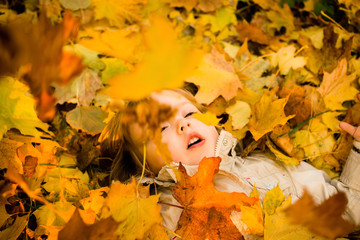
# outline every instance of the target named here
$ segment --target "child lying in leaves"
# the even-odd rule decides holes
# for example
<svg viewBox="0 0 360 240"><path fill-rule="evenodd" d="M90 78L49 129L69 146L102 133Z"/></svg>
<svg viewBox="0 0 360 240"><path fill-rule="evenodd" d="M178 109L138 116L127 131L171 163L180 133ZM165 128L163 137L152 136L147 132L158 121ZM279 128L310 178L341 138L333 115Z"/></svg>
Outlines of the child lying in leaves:
<svg viewBox="0 0 360 240"><path fill-rule="evenodd" d="M145 177L140 178L143 183L155 183L157 192L161 193L160 200L162 204L162 214L164 221L164 226L174 232L178 227L178 223L182 210L173 196L172 190L177 180L177 171L173 171L181 164L189 175L193 176L198 170L199 163L205 157L221 157L219 169L221 173L214 176L214 184L217 189L223 192L242 192L249 195L255 185L259 193L259 198L263 199L267 191L278 185L286 195L290 195L294 203L303 195L305 189L314 199L317 205L340 191L346 193L348 204L344 214L345 219L356 225L360 225L360 130L356 127L343 122L339 126L355 138L354 144L339 180L331 180L327 174L302 161L299 165L287 165L270 159L260 153L254 153L244 158L239 157L239 143L230 133L213 126L209 126L196 119L193 115L204 110L202 106L197 103L192 95L182 90L164 90L160 92L153 92L148 99L134 103L130 103L125 110L116 114L106 127L100 137L102 153L114 159L111 175L111 179L127 182L133 177L141 177L143 169L143 159L146 150L146 158Z"/></svg>

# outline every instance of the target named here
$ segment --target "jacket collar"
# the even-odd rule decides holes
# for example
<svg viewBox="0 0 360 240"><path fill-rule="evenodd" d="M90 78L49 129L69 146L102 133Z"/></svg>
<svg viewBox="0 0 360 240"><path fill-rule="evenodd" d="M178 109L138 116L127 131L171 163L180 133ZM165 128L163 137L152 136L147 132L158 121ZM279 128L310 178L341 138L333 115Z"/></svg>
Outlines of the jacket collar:
<svg viewBox="0 0 360 240"><path fill-rule="evenodd" d="M238 143L238 140L230 133L224 130L222 130L219 135L216 145L215 150L215 156L218 156L222 158L222 160L220 164L220 170L222 167L222 165L227 165L233 162L234 161L233 157L235 157L236 153L235 149ZM244 160L245 159L239 158L239 160L243 162ZM222 170L226 170L228 169L224 169Z"/></svg>

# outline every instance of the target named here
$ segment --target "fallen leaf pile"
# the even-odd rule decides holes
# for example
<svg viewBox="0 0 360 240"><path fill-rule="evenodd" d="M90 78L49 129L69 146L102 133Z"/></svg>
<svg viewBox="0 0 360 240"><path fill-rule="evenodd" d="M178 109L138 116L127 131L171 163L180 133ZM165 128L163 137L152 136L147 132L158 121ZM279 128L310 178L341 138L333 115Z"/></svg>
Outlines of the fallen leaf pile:
<svg viewBox="0 0 360 240"><path fill-rule="evenodd" d="M141 125L148 124L151 130L145 138L152 138L167 160L170 155L166 145L160 142L159 123L173 114L167 107L139 101L153 91L186 87L208 111L194 116L205 123L221 126L243 142L244 150L241 155L246 156L257 150L262 150L272 159L292 165L305 161L324 171L332 178L339 178L352 146L352 137L338 128L339 122L344 120L352 124L360 124L360 104L357 98L360 72L360 40L359 1L267 0L232 1L220 0L102 0L27 0L27 1L0 1L0 239L96 239L100 238L151 239L167 239L167 234L175 234L162 226L157 194L150 195L150 189L135 182L125 185L118 182L110 185L109 177L112 159L101 154L99 136L109 121L120 114L129 101L138 101L125 115L128 122L137 122ZM284 196L279 188L271 189L262 203L253 201L258 195L256 187L249 198L242 193L220 193L211 184L219 159L208 159L201 163L201 171L193 177L189 178L181 167L177 175L181 180L175 188L175 197L184 207L179 229L174 233L186 239L234 239L253 235L269 239L320 239L324 237L335 238L347 233L350 228L340 217L346 202L342 195L337 195L317 207L306 193L296 205L290 207L290 197ZM303 218L293 219L298 209L304 211Z"/></svg>

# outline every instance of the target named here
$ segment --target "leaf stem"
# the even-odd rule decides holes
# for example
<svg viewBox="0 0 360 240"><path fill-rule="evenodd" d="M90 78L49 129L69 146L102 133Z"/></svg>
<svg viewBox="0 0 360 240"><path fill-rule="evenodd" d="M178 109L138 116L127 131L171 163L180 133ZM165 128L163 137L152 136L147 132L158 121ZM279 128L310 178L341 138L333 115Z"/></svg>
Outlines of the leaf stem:
<svg viewBox="0 0 360 240"><path fill-rule="evenodd" d="M183 208L185 207L177 205L164 202L159 201L158 204L162 204L171 206L176 207L181 209L185 209Z"/></svg>
<svg viewBox="0 0 360 240"><path fill-rule="evenodd" d="M325 113L330 112L332 111L330 110L326 110L326 111L319 113L313 116L308 118L299 124L294 128L290 131L288 133L289 136L293 135L293 134L301 128L308 122L312 119L317 117ZM285 135L287 133L284 133L278 136L277 135L277 139Z"/></svg>
<svg viewBox="0 0 360 240"><path fill-rule="evenodd" d="M143 160L142 173L140 178L137 184L137 193L139 192L138 189L141 182L144 176L145 171L146 159L146 144L147 143L143 142Z"/></svg>
<svg viewBox="0 0 360 240"><path fill-rule="evenodd" d="M329 16L322 10L321 9L321 13L320 11L321 15L322 15L329 19L333 24L339 28L344 31L346 31L342 26Z"/></svg>
<svg viewBox="0 0 360 240"><path fill-rule="evenodd" d="M41 163L38 165L43 166L52 166L62 168L70 168L74 169L78 167L75 165L67 165L69 166L63 165L54 164L46 163Z"/></svg>

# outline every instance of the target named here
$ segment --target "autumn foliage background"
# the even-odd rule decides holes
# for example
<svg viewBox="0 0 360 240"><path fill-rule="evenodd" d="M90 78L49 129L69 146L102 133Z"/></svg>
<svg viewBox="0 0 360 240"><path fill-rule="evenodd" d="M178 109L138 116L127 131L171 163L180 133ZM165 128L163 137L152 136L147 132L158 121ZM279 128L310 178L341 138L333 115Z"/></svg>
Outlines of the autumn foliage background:
<svg viewBox="0 0 360 240"><path fill-rule="evenodd" d="M185 85L195 90L197 100L207 106L208 112L197 117L206 123L220 125L244 143L243 157L258 149L264 151L270 158L290 164L306 161L335 178L339 176L352 145L352 138L337 127L341 119L355 125L360 122L360 105L356 97L359 87L360 61L360 1L300 0L252 0L247 1L209 0L42 0L4 1L0 3L0 172L0 239L94 239L101 238L140 239L168 239L166 233L172 233L162 227L157 195L149 196L149 189L135 182L125 186L118 182L109 187L109 174L111 159L100 156L98 137L105 125L116 111L121 111L126 100L138 100L153 91L165 88L176 88ZM334 238L342 235L348 238L349 228L334 209L343 209L346 203L343 196L336 196L319 209L314 206L310 196L305 195L299 209L308 210L307 218L298 225L291 225L291 213L282 210L290 205L290 197L282 195L281 188L277 187L270 191L262 204L229 205L241 212L248 229L243 229L236 216L231 217L237 230L269 239L311 239ZM202 227L193 239L226 239L200 223L196 226L182 218L182 230L174 234L181 237ZM206 217L213 226L231 218L224 206L208 207ZM186 198L183 205L189 218L196 217L196 213L189 211ZM325 215L323 208L335 211L331 216ZM143 119L145 112L138 111L137 120ZM212 186L211 178L207 180L206 189ZM251 197L258 197L255 188Z"/></svg>

